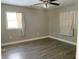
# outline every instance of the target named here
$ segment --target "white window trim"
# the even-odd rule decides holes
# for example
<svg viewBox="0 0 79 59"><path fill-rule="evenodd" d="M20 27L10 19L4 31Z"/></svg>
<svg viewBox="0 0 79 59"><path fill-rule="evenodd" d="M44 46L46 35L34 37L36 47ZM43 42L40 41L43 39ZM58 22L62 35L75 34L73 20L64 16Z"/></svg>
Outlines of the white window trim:
<svg viewBox="0 0 79 59"><path fill-rule="evenodd" d="M7 16L7 12L11 12L22 13L22 17L23 17L23 13L25 12L21 12L13 11L7 11L5 12L6 20L6 29L9 30L18 30L23 28L8 28ZM23 18L22 19L23 21ZM22 25L23 25L23 24L22 23Z"/></svg>

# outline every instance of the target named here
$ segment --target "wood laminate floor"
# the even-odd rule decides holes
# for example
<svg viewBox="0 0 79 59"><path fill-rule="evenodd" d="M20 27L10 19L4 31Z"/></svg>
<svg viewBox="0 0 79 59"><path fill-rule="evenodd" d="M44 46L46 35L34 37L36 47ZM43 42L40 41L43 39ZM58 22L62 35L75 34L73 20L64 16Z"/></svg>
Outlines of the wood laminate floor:
<svg viewBox="0 0 79 59"><path fill-rule="evenodd" d="M75 59L75 53L76 49L75 46L65 43L52 39L49 38L38 40L27 42L26 42L18 44L7 46L3 48L6 48L6 51L3 51L2 54L2 59Z"/></svg>

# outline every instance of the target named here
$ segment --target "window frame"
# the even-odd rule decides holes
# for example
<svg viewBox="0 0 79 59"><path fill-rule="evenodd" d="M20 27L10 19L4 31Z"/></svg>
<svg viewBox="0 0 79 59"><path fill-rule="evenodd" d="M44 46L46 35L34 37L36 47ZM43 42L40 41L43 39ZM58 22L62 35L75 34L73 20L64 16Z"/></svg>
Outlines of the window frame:
<svg viewBox="0 0 79 59"><path fill-rule="evenodd" d="M17 29L18 30L23 28L21 27L22 28L17 27L19 28L8 28L8 23L7 16L7 12L11 12L22 13L22 22L23 20L23 12L19 12L13 11L7 11L5 12L6 20L6 29L9 30L16 30ZM22 23L21 25L23 25Z"/></svg>

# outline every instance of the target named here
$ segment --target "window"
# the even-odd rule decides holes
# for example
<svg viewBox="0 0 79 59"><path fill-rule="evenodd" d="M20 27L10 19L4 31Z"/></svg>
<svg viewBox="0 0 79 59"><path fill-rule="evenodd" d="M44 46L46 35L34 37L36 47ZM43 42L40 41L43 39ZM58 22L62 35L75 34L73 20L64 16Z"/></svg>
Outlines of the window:
<svg viewBox="0 0 79 59"><path fill-rule="evenodd" d="M6 14L7 18L7 28L10 29L15 29L22 28L22 13L11 12L7 12Z"/></svg>

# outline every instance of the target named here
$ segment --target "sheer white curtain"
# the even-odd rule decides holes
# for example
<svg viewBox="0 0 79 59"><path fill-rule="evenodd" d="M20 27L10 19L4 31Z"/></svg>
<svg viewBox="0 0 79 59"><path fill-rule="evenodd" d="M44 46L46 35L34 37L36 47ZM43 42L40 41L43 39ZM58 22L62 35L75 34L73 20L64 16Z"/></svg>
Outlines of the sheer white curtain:
<svg viewBox="0 0 79 59"><path fill-rule="evenodd" d="M21 35L24 36L25 36L25 27L24 18L24 14L22 13L16 13L17 19L18 24L17 25L22 28L20 29L21 31Z"/></svg>
<svg viewBox="0 0 79 59"><path fill-rule="evenodd" d="M74 28L73 26L74 18L74 10L68 10L66 9L60 12L60 34L69 36L73 36L73 32Z"/></svg>
<svg viewBox="0 0 79 59"><path fill-rule="evenodd" d="M24 37L25 35L25 22L24 17L25 19L24 14L23 12L22 15L22 33Z"/></svg>

